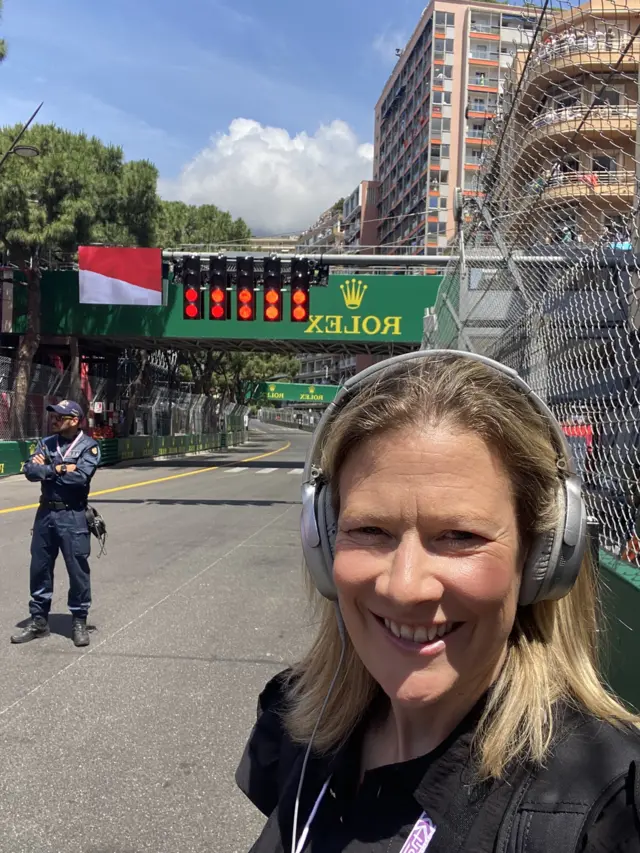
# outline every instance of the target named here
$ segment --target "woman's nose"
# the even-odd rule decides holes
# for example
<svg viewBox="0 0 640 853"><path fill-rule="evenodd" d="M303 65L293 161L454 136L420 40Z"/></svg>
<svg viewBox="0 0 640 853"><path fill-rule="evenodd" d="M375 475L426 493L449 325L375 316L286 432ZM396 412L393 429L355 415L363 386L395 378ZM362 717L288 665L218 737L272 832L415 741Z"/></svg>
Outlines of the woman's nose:
<svg viewBox="0 0 640 853"><path fill-rule="evenodd" d="M438 600L442 597L443 587L438 571L439 556L429 551L418 535L414 534L403 536L394 552L390 562L384 583L386 590L379 590L400 605L410 605L432 600Z"/></svg>

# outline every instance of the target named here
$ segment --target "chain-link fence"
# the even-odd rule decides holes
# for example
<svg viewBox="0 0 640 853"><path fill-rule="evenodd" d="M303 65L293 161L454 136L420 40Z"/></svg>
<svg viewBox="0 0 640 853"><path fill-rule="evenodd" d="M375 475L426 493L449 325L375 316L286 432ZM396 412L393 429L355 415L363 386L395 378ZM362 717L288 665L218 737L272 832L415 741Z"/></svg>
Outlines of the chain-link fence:
<svg viewBox="0 0 640 853"><path fill-rule="evenodd" d="M38 437L46 433L49 416L46 409L48 405L56 403L65 398L73 398L87 410L88 404L87 393L101 400L106 383L106 379L87 375L74 378L69 370L58 369L37 363L33 364L24 414L18 421L15 417L17 361L0 355L0 440L14 440Z"/></svg>
<svg viewBox="0 0 640 853"><path fill-rule="evenodd" d="M125 412L127 404L127 395L111 385L107 379L82 372L79 377L73 377L70 370L34 363L23 417L17 420L15 413L17 361L0 356L0 440L16 440L36 438L47 433L49 422L48 406L68 397L79 402L89 417L89 428L95 428L99 437L125 437ZM163 387L151 387L139 393L130 435L199 435L241 429L246 408L231 404L219 412L218 402L210 396L194 394ZM92 411L91 401L100 402L100 413ZM111 428L107 435L105 426Z"/></svg>
<svg viewBox="0 0 640 853"><path fill-rule="evenodd" d="M550 4L526 4L530 15L537 15L532 43L516 53L497 112L483 139L481 163L475 170L473 187L458 195L460 232L451 252L458 258L447 266L435 309L425 317L424 346L466 349L486 354L516 369L549 404L561 421L583 475L589 510L601 523L601 548L638 569L640 489L640 283L638 222L640 129L636 120L640 61L640 6L625 2L595 2L578 7L564 2L552 11Z"/></svg>

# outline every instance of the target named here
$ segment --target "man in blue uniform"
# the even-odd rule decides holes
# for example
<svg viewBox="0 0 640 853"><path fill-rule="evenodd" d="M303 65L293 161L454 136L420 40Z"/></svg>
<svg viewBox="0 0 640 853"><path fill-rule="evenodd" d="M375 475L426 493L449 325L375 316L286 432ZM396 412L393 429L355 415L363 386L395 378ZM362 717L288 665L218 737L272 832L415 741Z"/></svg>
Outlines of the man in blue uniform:
<svg viewBox="0 0 640 853"><path fill-rule="evenodd" d="M88 559L90 552L90 534L85 513L91 481L100 460L99 444L79 429L83 418L82 408L75 402L63 399L59 404L46 407L52 414L52 435L39 442L36 452L24 465L24 474L29 481L41 483L41 497L33 528L31 548L30 585L31 599L29 605L31 619L23 629L11 637L11 643L22 643L49 635L48 616L52 600L54 566L58 552L62 551L69 577L68 606L73 618L72 633L75 646L87 646L89 642L86 620L91 601L90 574Z"/></svg>

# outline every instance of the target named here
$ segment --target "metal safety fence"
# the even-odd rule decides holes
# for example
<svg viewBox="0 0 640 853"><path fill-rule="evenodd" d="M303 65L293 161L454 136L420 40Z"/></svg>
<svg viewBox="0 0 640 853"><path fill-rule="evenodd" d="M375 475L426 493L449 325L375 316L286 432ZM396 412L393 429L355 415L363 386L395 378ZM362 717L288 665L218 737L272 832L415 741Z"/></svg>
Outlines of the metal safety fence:
<svg viewBox="0 0 640 853"><path fill-rule="evenodd" d="M485 354L516 369L548 403L562 424L584 480L589 512L600 521L600 548L640 581L640 236L638 230L640 171L640 130L637 119L640 60L640 3L603 1L584 4L539 2L525 4L533 28L516 52L503 81L495 114L482 121L482 138L457 198L458 236L450 248L456 258L447 265L435 308L425 316L423 347L465 349Z"/></svg>
<svg viewBox="0 0 640 853"><path fill-rule="evenodd" d="M83 372L74 378L70 370L34 363L32 368L23 417L16 418L17 380L17 362L0 355L0 441L21 441L39 437L47 433L49 420L47 406L66 398L74 399L83 407L88 416L88 428L99 438L146 436L206 435L243 431L248 408L234 403L221 406L219 401L208 395L191 393L164 387L147 387L137 392L134 417L127 431L126 422L126 410L129 397L128 387L116 387L105 378Z"/></svg>
<svg viewBox="0 0 640 853"><path fill-rule="evenodd" d="M282 408L278 409L270 408L261 408L258 412L258 418L263 422L282 426L286 426L300 429L312 433L322 417L322 411L315 411L311 413L298 411L292 408Z"/></svg>

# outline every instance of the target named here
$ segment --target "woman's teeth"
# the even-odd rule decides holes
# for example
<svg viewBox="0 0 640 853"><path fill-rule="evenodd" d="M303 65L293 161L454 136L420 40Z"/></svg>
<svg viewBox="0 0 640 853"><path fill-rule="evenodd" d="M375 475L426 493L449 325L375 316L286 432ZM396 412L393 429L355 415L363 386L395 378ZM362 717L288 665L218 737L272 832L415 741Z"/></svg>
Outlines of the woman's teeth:
<svg viewBox="0 0 640 853"><path fill-rule="evenodd" d="M385 618L384 623L387 629L397 637L418 643L425 643L434 641L436 638L440 638L451 632L457 623L451 622L441 623L437 625L425 626L411 626L400 624Z"/></svg>

